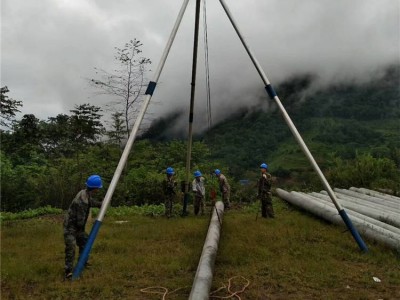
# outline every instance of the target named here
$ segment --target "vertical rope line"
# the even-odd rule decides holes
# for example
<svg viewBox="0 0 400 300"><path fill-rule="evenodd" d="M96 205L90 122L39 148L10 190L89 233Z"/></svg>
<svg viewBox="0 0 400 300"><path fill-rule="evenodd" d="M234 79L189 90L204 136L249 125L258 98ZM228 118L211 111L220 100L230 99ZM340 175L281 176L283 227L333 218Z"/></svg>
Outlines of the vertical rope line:
<svg viewBox="0 0 400 300"><path fill-rule="evenodd" d="M207 19L206 0L204 0L203 11L203 16L204 44L205 65L206 77L206 85L207 95L206 93L207 101L206 109L207 111L207 119L208 129L210 129L212 125L212 120L211 99L210 86L209 65L208 44L208 36Z"/></svg>

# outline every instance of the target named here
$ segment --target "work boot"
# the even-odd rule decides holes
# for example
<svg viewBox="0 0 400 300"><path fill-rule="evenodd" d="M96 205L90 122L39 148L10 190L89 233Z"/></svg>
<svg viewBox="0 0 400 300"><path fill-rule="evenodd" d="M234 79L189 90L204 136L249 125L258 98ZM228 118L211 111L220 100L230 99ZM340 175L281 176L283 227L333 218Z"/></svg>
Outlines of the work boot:
<svg viewBox="0 0 400 300"><path fill-rule="evenodd" d="M230 202L225 202L224 205L224 210L228 210L232 207L230 207Z"/></svg>
<svg viewBox="0 0 400 300"><path fill-rule="evenodd" d="M64 280L72 280L72 274L73 276L72 270L65 270L65 273Z"/></svg>

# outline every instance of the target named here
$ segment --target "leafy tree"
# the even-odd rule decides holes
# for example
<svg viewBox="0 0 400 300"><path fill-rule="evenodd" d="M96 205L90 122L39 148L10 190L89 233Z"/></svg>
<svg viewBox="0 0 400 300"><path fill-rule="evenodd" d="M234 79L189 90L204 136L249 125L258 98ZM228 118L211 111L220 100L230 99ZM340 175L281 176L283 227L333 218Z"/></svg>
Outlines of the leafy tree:
<svg viewBox="0 0 400 300"><path fill-rule="evenodd" d="M70 205L71 201L78 191L84 188L84 174L88 176L97 169L89 169L93 166L85 164L82 166L77 164L73 158L66 158L62 157L49 161L48 166L46 169L46 176L44 176L40 182L42 189L41 197L45 203L54 207L65 209ZM85 162L88 160L88 156L91 157L91 153L85 154Z"/></svg>
<svg viewBox="0 0 400 300"><path fill-rule="evenodd" d="M126 134L124 122L122 118L123 114L120 112L116 112L112 114L112 124L111 122L112 129L107 131L107 134L109 138L109 141L113 144L117 144L121 150L123 140L125 139L125 132ZM119 151L122 152L122 150Z"/></svg>
<svg viewBox="0 0 400 300"><path fill-rule="evenodd" d="M11 157L14 163L21 164L31 162L35 160L43 154L43 148L41 143L42 133L40 124L40 120L36 118L33 114L25 114L20 121L14 121L13 128L13 132L6 137L6 142L3 146L3 150Z"/></svg>
<svg viewBox="0 0 400 300"><path fill-rule="evenodd" d="M83 104L81 105L76 105L74 110L71 110L73 115L60 114L55 117L49 117L47 122L41 122L42 134L42 145L48 155L55 157L65 156L70 157L77 151L81 152L83 146L91 145L96 143L104 132L104 127L100 120L102 115L98 113L102 110L98 107L87 104Z"/></svg>
<svg viewBox="0 0 400 300"><path fill-rule="evenodd" d="M11 161L3 151L1 151L0 154L0 161L1 183L1 200L2 198L1 205L1 211L10 210L11 206L9 202L12 201L13 187L15 184L14 180L15 178L12 162Z"/></svg>
<svg viewBox="0 0 400 300"><path fill-rule="evenodd" d="M25 114L21 120L14 126L14 132L18 139L18 142L22 142L25 141L25 143L35 144L39 144L40 139L41 135L39 122L41 121L32 114Z"/></svg>
<svg viewBox="0 0 400 300"><path fill-rule="evenodd" d="M73 146L71 142L72 133L70 123L71 125L71 117L65 114L60 114L55 117L49 117L47 122L42 122L41 124L43 131L43 136L42 143L45 150L48 156L57 157L63 156L70 157L73 152Z"/></svg>
<svg viewBox="0 0 400 300"><path fill-rule="evenodd" d="M104 133L104 127L100 120L102 116L100 113L102 108L88 104L83 104L81 105L75 105L75 110L70 110L73 114L70 118L70 129L72 134L73 134L72 138L75 143L82 145L87 145L95 143L98 140L100 135Z"/></svg>
<svg viewBox="0 0 400 300"><path fill-rule="evenodd" d="M333 186L338 187L348 188L352 186L370 188L386 188L399 192L400 172L393 161L387 158L375 158L369 154L358 154L354 160L344 160L337 157L336 165L329 170L328 175L329 180Z"/></svg>
<svg viewBox="0 0 400 300"><path fill-rule="evenodd" d="M120 67L112 72L96 68L96 73L100 78L90 80L91 85L101 90L100 94L113 95L116 100L109 105L110 109L115 112L119 113L123 116L125 124L126 136L128 137L130 133L131 122L137 112L139 103L143 94L145 75L147 70L147 66L152 63L150 59L138 56L142 52L141 47L144 45L138 40L134 39L125 44L123 48L115 47L116 51L115 59Z"/></svg>
<svg viewBox="0 0 400 300"><path fill-rule="evenodd" d="M20 211L29 208L36 208L45 205L46 198L42 197L44 186L40 184L43 177L46 177L46 167L41 164L37 164L34 160L29 163L30 164L13 166L12 162L7 158L3 152L1 152L1 178L2 182L1 191L1 211Z"/></svg>
<svg viewBox="0 0 400 300"><path fill-rule="evenodd" d="M87 104L83 104L81 105L76 105L74 110L70 110L73 114L70 118L70 131L72 134L71 139L74 149L75 156L77 165L79 166L80 172L80 180L83 180L84 175L83 174L84 171L81 164L81 154L86 152L86 148L90 145L95 144L98 140L100 136L104 131L104 127L101 122L100 119L102 115L99 114L101 108Z"/></svg>
<svg viewBox="0 0 400 300"><path fill-rule="evenodd" d="M17 112L19 112L18 107L22 106L22 101L15 100L10 98L6 95L9 91L8 87L6 86L5 86L0 89L1 95L0 111L1 111L0 125L3 126L10 127L11 122L14 118Z"/></svg>

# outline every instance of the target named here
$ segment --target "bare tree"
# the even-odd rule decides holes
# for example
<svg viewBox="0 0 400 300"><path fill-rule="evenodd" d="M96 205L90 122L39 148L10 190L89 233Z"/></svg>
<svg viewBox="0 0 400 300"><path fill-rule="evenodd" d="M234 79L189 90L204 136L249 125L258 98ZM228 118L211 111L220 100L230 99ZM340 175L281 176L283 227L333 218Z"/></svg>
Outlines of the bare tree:
<svg viewBox="0 0 400 300"><path fill-rule="evenodd" d="M123 48L115 47L116 51L115 60L119 63L119 68L109 72L103 69L95 68L96 72L100 79L90 79L90 84L102 91L99 94L113 95L116 100L111 102L107 105L108 109L114 113L120 113L123 117L127 137L129 137L131 126L131 121L137 117L138 107L142 99L146 85L144 84L147 68L151 63L151 59L139 56L142 51L141 48L143 45L139 40L135 39L125 44Z"/></svg>

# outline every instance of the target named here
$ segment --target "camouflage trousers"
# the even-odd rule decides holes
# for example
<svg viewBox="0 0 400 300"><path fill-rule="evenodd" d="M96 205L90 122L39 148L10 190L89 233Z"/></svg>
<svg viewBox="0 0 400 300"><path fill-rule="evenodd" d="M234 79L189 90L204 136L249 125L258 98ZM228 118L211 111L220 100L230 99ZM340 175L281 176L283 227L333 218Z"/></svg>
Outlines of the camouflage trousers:
<svg viewBox="0 0 400 300"><path fill-rule="evenodd" d="M274 218L275 214L274 213L272 202L272 196L271 192L269 192L261 194L260 199L261 203L261 207L262 217L267 218L267 217Z"/></svg>
<svg viewBox="0 0 400 300"><path fill-rule="evenodd" d="M68 272L72 272L75 258L75 249L77 245L79 248L79 256L83 251L84 247L87 241L88 237L84 230L64 229L65 252L65 271Z"/></svg>
<svg viewBox="0 0 400 300"><path fill-rule="evenodd" d="M173 205L174 195L166 195L165 202L164 201L165 209L165 216L170 217L172 216Z"/></svg>
<svg viewBox="0 0 400 300"><path fill-rule="evenodd" d="M201 215L205 214L204 213L204 197L195 196L194 199L194 214L197 215L198 215L200 209Z"/></svg>
<svg viewBox="0 0 400 300"><path fill-rule="evenodd" d="M229 191L222 192L222 200L224 204L224 209L229 209L230 207L230 191L228 190Z"/></svg>

